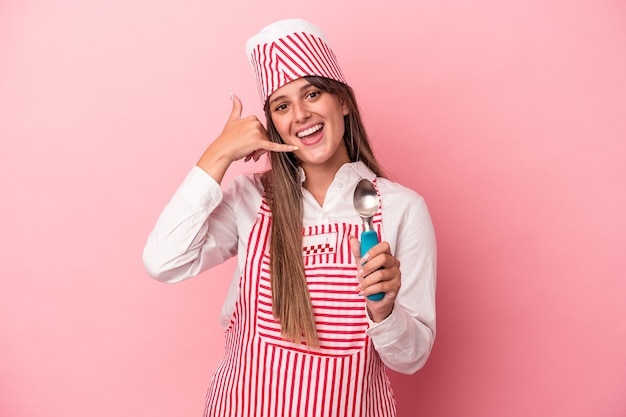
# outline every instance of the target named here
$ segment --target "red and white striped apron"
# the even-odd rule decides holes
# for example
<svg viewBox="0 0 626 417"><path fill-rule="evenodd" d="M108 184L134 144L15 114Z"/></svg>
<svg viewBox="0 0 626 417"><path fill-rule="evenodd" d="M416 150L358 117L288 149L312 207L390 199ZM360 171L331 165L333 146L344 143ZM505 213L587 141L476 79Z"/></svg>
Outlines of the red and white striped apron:
<svg viewBox="0 0 626 417"><path fill-rule="evenodd" d="M240 280L239 295L231 322L225 333L225 356L218 367L208 390L205 417L301 417L390 417L395 415L395 402L384 365L366 334L367 324L364 298L356 293L356 267L349 244L349 237L360 235L362 224L333 224L305 227L303 231L303 259L317 327L320 348L308 352L304 346L285 341L281 336L279 323L273 319L269 263L269 252L271 213L264 197L249 238L246 264ZM380 206L373 223L381 235Z"/></svg>

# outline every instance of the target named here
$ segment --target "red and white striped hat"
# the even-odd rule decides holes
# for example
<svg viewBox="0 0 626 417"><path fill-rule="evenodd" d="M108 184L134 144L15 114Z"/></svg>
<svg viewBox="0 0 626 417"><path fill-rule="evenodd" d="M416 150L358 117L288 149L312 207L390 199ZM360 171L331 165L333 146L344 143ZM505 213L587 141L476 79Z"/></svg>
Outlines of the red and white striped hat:
<svg viewBox="0 0 626 417"><path fill-rule="evenodd" d="M345 79L334 54L330 48L324 34L320 28L302 19L289 19L276 22L264 28L260 32L249 39L246 44L246 52L256 76L261 101L264 103L271 94L279 88L292 81L305 76L319 76L346 83Z"/></svg>

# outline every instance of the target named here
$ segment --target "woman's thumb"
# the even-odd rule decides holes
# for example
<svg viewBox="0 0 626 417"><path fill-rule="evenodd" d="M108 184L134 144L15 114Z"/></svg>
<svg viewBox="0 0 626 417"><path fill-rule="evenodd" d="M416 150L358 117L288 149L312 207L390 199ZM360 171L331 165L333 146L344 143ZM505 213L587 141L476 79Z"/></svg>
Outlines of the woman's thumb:
<svg viewBox="0 0 626 417"><path fill-rule="evenodd" d="M234 96L231 92L231 99L233 103L233 107L229 119L232 120L236 120L241 118L242 110L243 106L241 101L235 94Z"/></svg>

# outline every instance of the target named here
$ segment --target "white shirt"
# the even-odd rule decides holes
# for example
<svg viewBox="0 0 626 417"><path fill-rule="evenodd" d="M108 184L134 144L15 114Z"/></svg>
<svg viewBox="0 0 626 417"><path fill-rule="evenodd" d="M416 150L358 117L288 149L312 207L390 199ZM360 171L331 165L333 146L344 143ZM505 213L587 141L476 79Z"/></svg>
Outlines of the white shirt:
<svg viewBox="0 0 626 417"><path fill-rule="evenodd" d="M259 173L237 176L224 191L210 175L195 165L162 212L149 236L143 255L144 265L149 275L159 281L174 283L197 275L237 255L237 263L222 310L220 321L225 329L234 311L239 277L245 261L247 240L260 206L263 190ZM371 322L367 333L384 363L395 371L410 374L421 368L429 356L435 336L436 245L434 232L428 210L423 198L412 190L380 177L376 181L381 196L383 239L389 243L392 253L400 262L402 284L392 314L379 324ZM307 190L303 189L303 226L344 222L357 224L361 221L352 204L352 195L358 181L362 178L372 180L376 177L361 161L341 166L328 190L322 207Z"/></svg>

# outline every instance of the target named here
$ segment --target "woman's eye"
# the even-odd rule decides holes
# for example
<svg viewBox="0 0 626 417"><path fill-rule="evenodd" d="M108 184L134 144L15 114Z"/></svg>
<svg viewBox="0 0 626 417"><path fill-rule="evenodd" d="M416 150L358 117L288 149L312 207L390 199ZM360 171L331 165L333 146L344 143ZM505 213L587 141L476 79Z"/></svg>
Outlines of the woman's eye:
<svg viewBox="0 0 626 417"><path fill-rule="evenodd" d="M275 111L282 111L286 109L287 108L286 104L279 104L279 105L275 107Z"/></svg>
<svg viewBox="0 0 626 417"><path fill-rule="evenodd" d="M308 98L313 99L319 96L322 93L319 91L311 91L307 96Z"/></svg>

